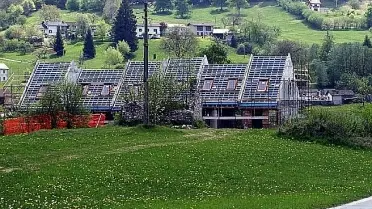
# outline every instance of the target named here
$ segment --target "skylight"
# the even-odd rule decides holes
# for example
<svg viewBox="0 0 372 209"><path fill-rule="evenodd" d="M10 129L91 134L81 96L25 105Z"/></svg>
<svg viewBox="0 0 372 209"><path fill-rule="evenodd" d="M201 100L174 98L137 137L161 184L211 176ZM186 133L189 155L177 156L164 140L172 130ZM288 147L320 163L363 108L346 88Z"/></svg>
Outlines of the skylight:
<svg viewBox="0 0 372 209"><path fill-rule="evenodd" d="M206 79L205 81L204 79L203 90L210 90L212 87L213 83L213 79Z"/></svg>
<svg viewBox="0 0 372 209"><path fill-rule="evenodd" d="M259 80L257 88L257 91L267 91L268 83L268 81L266 80Z"/></svg>
<svg viewBox="0 0 372 209"><path fill-rule="evenodd" d="M36 96L38 98L40 98L47 92L48 86L41 86L38 91L38 92Z"/></svg>
<svg viewBox="0 0 372 209"><path fill-rule="evenodd" d="M226 89L229 90L235 90L236 88L237 80L235 79L229 79L227 85Z"/></svg>
<svg viewBox="0 0 372 209"><path fill-rule="evenodd" d="M87 95L90 93L89 90L89 85L85 85L84 84L83 89L82 95L86 96Z"/></svg>
<svg viewBox="0 0 372 209"><path fill-rule="evenodd" d="M101 94L102 96L106 96L110 94L110 85L104 85L102 89Z"/></svg>

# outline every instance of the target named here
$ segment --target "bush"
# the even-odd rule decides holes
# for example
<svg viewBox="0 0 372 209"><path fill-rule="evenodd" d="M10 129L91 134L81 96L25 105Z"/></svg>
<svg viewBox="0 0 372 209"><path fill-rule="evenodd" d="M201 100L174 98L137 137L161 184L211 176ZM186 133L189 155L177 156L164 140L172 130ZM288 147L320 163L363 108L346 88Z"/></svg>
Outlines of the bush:
<svg viewBox="0 0 372 209"><path fill-rule="evenodd" d="M321 108L315 108L306 113L304 117L290 120L285 123L284 125L279 128L279 134L304 141L313 141L330 144L341 145L352 147L363 147L370 148L372 143L372 130L371 132L372 124L372 108L368 107L357 113L349 111L335 111L331 109Z"/></svg>
<svg viewBox="0 0 372 209"><path fill-rule="evenodd" d="M28 53L32 53L34 50L34 49L33 45L27 42L20 44L18 48L18 52L19 51L21 55L24 55Z"/></svg>
<svg viewBox="0 0 372 209"><path fill-rule="evenodd" d="M204 120L194 120L193 123L193 127L198 128L196 129L200 129L207 128L208 127Z"/></svg>
<svg viewBox="0 0 372 209"><path fill-rule="evenodd" d="M360 9L360 4L359 0L350 0L349 2L349 6L350 5L352 9Z"/></svg>
<svg viewBox="0 0 372 209"><path fill-rule="evenodd" d="M23 43L25 43L20 41L19 41L15 39L11 39L13 40L8 40L4 42L3 49L4 52L16 52L19 48L19 46Z"/></svg>

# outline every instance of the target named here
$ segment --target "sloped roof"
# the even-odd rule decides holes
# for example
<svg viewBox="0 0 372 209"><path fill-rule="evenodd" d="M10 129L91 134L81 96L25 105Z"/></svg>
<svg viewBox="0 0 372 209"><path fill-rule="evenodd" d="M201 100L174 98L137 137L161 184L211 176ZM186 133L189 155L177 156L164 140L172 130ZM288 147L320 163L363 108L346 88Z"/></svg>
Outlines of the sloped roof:
<svg viewBox="0 0 372 209"><path fill-rule="evenodd" d="M278 99L280 85L282 81L283 75L284 70L286 65L287 56L253 56L249 68L249 73L247 77L242 97L243 100L274 100ZM267 91L258 91L258 85L260 81L267 81Z"/></svg>
<svg viewBox="0 0 372 209"><path fill-rule="evenodd" d="M213 64L211 65L205 65L202 72L201 77L198 88L200 92L200 96L203 102L222 101L237 101L238 99L242 84L244 79L247 66L246 64ZM204 81L209 79L213 80L213 82L210 90L203 90ZM229 80L234 80L235 84L235 89L228 89L227 87Z"/></svg>
<svg viewBox="0 0 372 209"><path fill-rule="evenodd" d="M9 70L9 69L4 63L0 63L0 69L5 70Z"/></svg>

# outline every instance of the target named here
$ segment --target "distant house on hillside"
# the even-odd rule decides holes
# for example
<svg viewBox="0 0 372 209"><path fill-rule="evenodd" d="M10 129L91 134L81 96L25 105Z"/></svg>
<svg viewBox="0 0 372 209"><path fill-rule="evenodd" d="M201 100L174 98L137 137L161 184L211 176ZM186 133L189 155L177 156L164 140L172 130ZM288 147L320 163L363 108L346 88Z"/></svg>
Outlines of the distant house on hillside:
<svg viewBox="0 0 372 209"><path fill-rule="evenodd" d="M9 69L4 63L0 63L0 81L7 81L8 79L8 73Z"/></svg>
<svg viewBox="0 0 372 209"><path fill-rule="evenodd" d="M332 101L334 105L341 105L347 103L351 103L349 102L355 98L355 93L351 90L334 90L332 91L327 91L327 95L328 94L332 96Z"/></svg>
<svg viewBox="0 0 372 209"><path fill-rule="evenodd" d="M320 11L321 1L319 0L308 0L308 3L307 3L309 7L309 9L310 9L314 11Z"/></svg>
<svg viewBox="0 0 372 209"><path fill-rule="evenodd" d="M209 23L190 23L187 25L195 35L200 36L211 36L213 33L214 25Z"/></svg>
<svg viewBox="0 0 372 209"><path fill-rule="evenodd" d="M62 36L67 38L73 36L71 35L76 35L77 29L78 31L78 26L76 22L66 22L62 21L54 22L47 21L45 22L43 21L40 26L40 28L45 37L52 36L56 36L57 32L57 28L60 27L61 32ZM94 36L96 28L96 25L90 25L92 31L92 35Z"/></svg>
<svg viewBox="0 0 372 209"><path fill-rule="evenodd" d="M43 21L40 26L40 28L42 32L46 37L49 36L56 36L57 34L57 28L60 28L62 36L67 36L69 25L66 23L62 21L59 22Z"/></svg>
<svg viewBox="0 0 372 209"><path fill-rule="evenodd" d="M161 34L161 24L157 23L155 24L148 24L148 32L149 38L160 38ZM136 36L139 38L143 38L143 36L145 32L145 28L143 24L137 24L136 31Z"/></svg>
<svg viewBox="0 0 372 209"><path fill-rule="evenodd" d="M223 40L225 40L230 41L232 36L232 32L228 29L213 29L212 35L216 38Z"/></svg>

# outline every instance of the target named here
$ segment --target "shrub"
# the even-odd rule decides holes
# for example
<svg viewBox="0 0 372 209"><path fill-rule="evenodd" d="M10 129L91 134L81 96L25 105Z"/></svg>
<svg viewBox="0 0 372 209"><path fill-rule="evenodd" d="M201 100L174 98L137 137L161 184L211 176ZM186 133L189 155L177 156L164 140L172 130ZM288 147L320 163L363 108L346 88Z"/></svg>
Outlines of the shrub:
<svg viewBox="0 0 372 209"><path fill-rule="evenodd" d="M196 129L200 129L207 128L208 127L204 120L194 120L193 123L193 127L198 128Z"/></svg>
<svg viewBox="0 0 372 209"><path fill-rule="evenodd" d="M313 109L306 113L303 118L298 118L287 121L284 125L279 128L279 134L282 135L292 137L299 140L306 141L314 141L331 144L342 145L353 147L371 147L372 142L371 138L372 134L371 127L372 129L372 108L368 107L357 113L349 111L333 111L332 109L318 108Z"/></svg>
<svg viewBox="0 0 372 209"><path fill-rule="evenodd" d="M245 55L250 54L251 54L253 49L253 48L252 44L245 42L247 43L240 44L238 45L237 50L237 54L242 55L247 54Z"/></svg>
<svg viewBox="0 0 372 209"><path fill-rule="evenodd" d="M359 0L350 0L349 2L349 6L350 5L352 9L360 9L360 4Z"/></svg>
<svg viewBox="0 0 372 209"><path fill-rule="evenodd" d="M20 45L21 44L25 42L21 42L15 39L11 39L13 40L7 40L4 42L3 49L4 52L16 52L18 49Z"/></svg>
<svg viewBox="0 0 372 209"><path fill-rule="evenodd" d="M19 51L21 55L26 55L24 54L30 53L34 51L34 49L33 45L27 42L20 44L18 48L18 52Z"/></svg>

